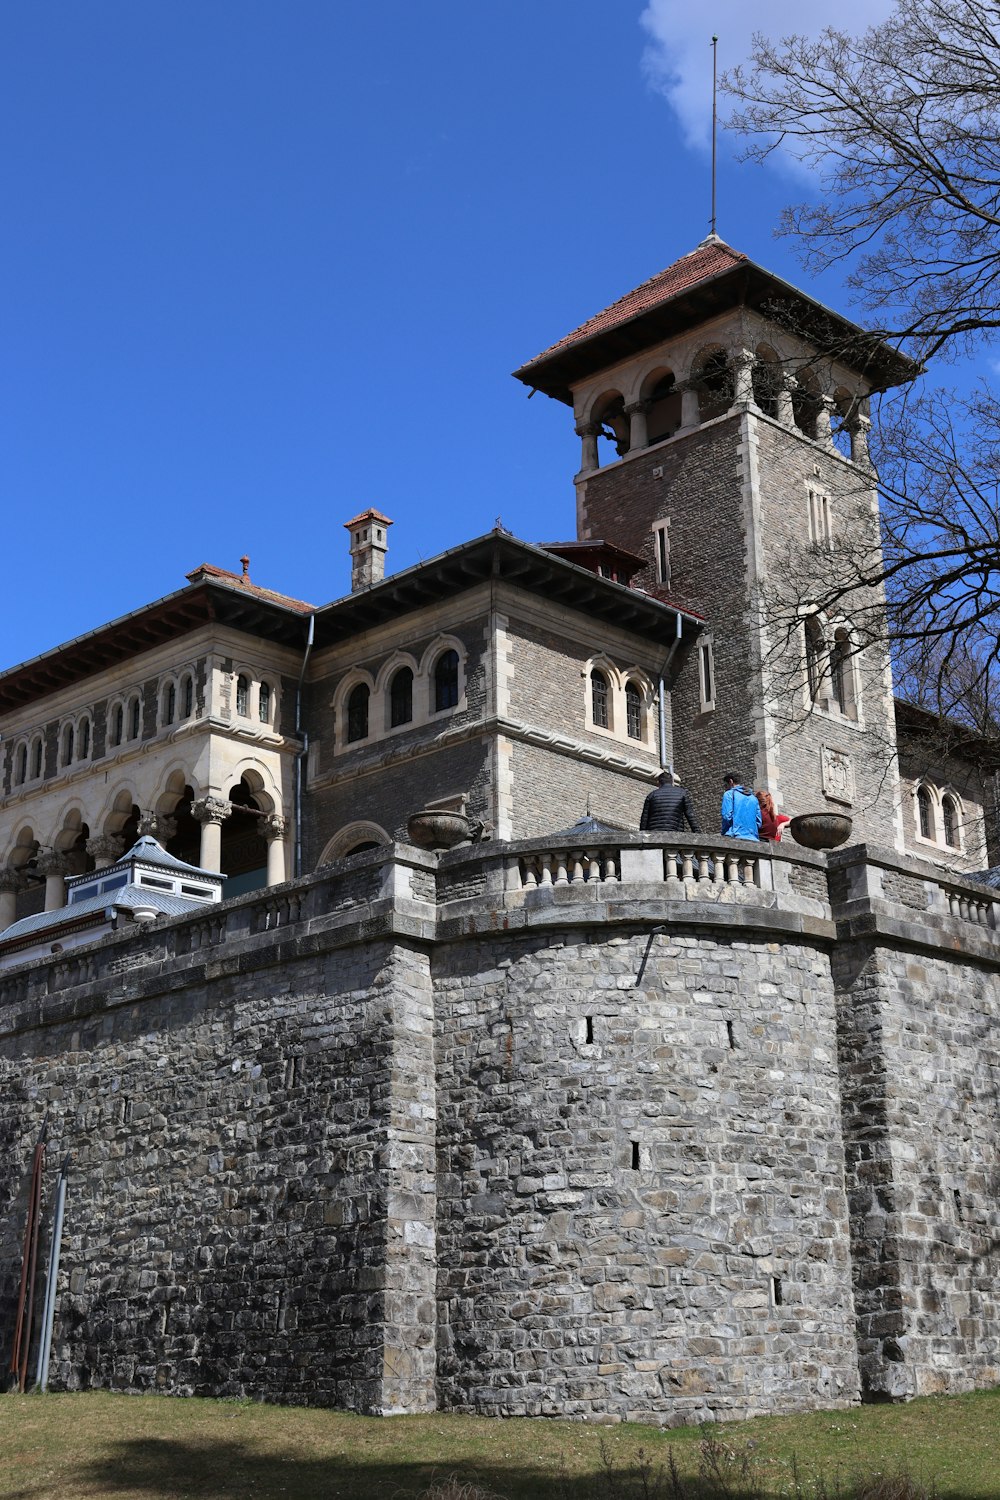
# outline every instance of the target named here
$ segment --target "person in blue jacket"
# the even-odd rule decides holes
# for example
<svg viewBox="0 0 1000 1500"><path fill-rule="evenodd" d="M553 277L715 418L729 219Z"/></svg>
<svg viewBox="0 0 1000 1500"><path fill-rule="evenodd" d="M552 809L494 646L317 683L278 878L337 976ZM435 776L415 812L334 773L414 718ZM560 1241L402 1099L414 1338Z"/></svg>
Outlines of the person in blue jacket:
<svg viewBox="0 0 1000 1500"><path fill-rule="evenodd" d="M755 840L759 838L762 816L760 806L754 793L740 783L736 775L728 772L724 778L724 791L721 807L721 830L723 835Z"/></svg>

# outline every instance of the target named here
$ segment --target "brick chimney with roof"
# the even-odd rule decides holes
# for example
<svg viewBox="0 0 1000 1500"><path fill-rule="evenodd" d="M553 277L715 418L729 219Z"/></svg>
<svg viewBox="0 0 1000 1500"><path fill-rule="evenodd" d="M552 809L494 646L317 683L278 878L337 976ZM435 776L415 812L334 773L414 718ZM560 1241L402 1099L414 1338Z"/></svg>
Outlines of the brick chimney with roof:
<svg viewBox="0 0 1000 1500"><path fill-rule="evenodd" d="M385 573L385 555L388 547L387 532L393 522L377 509L370 508L344 524L351 536L350 549L352 561L351 592L358 592L382 581Z"/></svg>

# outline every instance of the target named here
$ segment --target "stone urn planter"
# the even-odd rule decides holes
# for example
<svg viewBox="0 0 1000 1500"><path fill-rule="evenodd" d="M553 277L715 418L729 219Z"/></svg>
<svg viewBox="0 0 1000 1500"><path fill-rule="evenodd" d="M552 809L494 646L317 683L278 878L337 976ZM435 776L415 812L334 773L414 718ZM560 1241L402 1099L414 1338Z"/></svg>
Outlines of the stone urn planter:
<svg viewBox="0 0 1000 1500"><path fill-rule="evenodd" d="M446 850L471 841L471 826L469 820L462 814L444 810L424 809L410 816L407 822L407 833L410 842L422 849L438 851Z"/></svg>
<svg viewBox="0 0 1000 1500"><path fill-rule="evenodd" d="M852 819L845 814L829 812L815 812L792 817L789 827L792 836L796 842L805 847L817 850L833 849L846 842L852 830Z"/></svg>

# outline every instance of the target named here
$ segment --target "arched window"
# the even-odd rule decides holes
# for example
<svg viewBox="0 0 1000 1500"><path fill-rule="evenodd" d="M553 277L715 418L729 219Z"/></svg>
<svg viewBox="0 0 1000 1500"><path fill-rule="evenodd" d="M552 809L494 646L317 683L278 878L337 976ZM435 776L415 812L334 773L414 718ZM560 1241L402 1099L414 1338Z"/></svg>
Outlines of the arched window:
<svg viewBox="0 0 1000 1500"><path fill-rule="evenodd" d="M856 708L853 689L852 652L848 631L842 627L836 630L830 656L830 674L833 697L841 713L852 718L856 717Z"/></svg>
<svg viewBox="0 0 1000 1500"><path fill-rule="evenodd" d="M258 692L258 716L261 723L269 723L271 712L271 689L269 684L261 681Z"/></svg>
<svg viewBox="0 0 1000 1500"><path fill-rule="evenodd" d="M929 840L934 838L934 829L933 808L931 796L927 788L921 786L917 792L917 800L919 827L921 836Z"/></svg>
<svg viewBox="0 0 1000 1500"><path fill-rule="evenodd" d="M647 414L647 439L650 445L672 436L681 425L681 396L672 372L667 372L658 377L645 396L649 406Z"/></svg>
<svg viewBox="0 0 1000 1500"><path fill-rule="evenodd" d="M43 743L41 737L37 737L33 743L32 750L32 778L35 779L41 777L43 764Z"/></svg>
<svg viewBox="0 0 1000 1500"><path fill-rule="evenodd" d="M187 718L192 715L194 703L193 679L189 673L182 678L181 691L182 717Z"/></svg>
<svg viewBox="0 0 1000 1500"><path fill-rule="evenodd" d="M359 683L351 690L347 702L347 739L348 743L367 739L369 731L369 707L370 691L367 684Z"/></svg>
<svg viewBox="0 0 1000 1500"><path fill-rule="evenodd" d="M437 660L434 670L434 710L437 712L457 706L459 699L459 658L456 650L452 649L443 653Z"/></svg>
<svg viewBox="0 0 1000 1500"><path fill-rule="evenodd" d="M72 763L74 756L74 729L72 724L67 724L63 731L61 764L65 767Z"/></svg>
<svg viewBox="0 0 1000 1500"><path fill-rule="evenodd" d="M90 754L91 728L89 717L84 717L79 725L78 752L79 759L84 760L88 759Z"/></svg>
<svg viewBox="0 0 1000 1500"><path fill-rule="evenodd" d="M946 794L942 800L942 818L945 843L952 848L959 846L957 806L953 798Z"/></svg>
<svg viewBox="0 0 1000 1500"><path fill-rule="evenodd" d="M768 348L762 347L757 350L751 373L753 396L756 405L767 415L776 419L778 415L778 394L781 387L782 371L776 355Z"/></svg>
<svg viewBox="0 0 1000 1500"><path fill-rule="evenodd" d="M609 686L607 676L598 669L593 669L591 673L591 696L592 720L595 727L609 729Z"/></svg>
<svg viewBox="0 0 1000 1500"><path fill-rule="evenodd" d="M236 690L236 714L241 717L247 717L249 712L249 682L247 677L242 674L237 677Z"/></svg>
<svg viewBox="0 0 1000 1500"><path fill-rule="evenodd" d="M413 671L408 667L401 667L393 676L390 686L390 727L396 727L411 722L413 715Z"/></svg>
<svg viewBox="0 0 1000 1500"><path fill-rule="evenodd" d="M635 683L629 681L626 685L625 690L627 734L631 739L642 740L642 695Z"/></svg>
<svg viewBox="0 0 1000 1500"><path fill-rule="evenodd" d="M17 749L15 759L15 769L14 778L15 784L20 785L25 782L27 775L27 761L28 753L26 744L22 743Z"/></svg>
<svg viewBox="0 0 1000 1500"><path fill-rule="evenodd" d="M625 412L623 395L612 392L595 407L593 419L599 430L599 437L609 440L614 444L616 456L620 457L629 451L630 435L630 422Z"/></svg>
<svg viewBox="0 0 1000 1500"><path fill-rule="evenodd" d="M822 628L816 616L810 616L806 619L804 628L805 640L805 652L809 700L815 704L818 700L823 680L823 665L824 645Z"/></svg>
<svg viewBox="0 0 1000 1500"><path fill-rule="evenodd" d="M164 690L162 704L162 724L171 725L174 721L176 710L176 688L172 682L167 684Z"/></svg>
<svg viewBox="0 0 1000 1500"><path fill-rule="evenodd" d="M122 743L124 732L124 712L123 707L120 703L114 706L110 717L109 742L111 746L118 746Z"/></svg>
<svg viewBox="0 0 1000 1500"><path fill-rule="evenodd" d="M129 710L129 740L139 739L141 721L140 716L140 702L137 696L130 701Z"/></svg>
<svg viewBox="0 0 1000 1500"><path fill-rule="evenodd" d="M795 424L806 436L815 439L818 434L818 419L823 404L815 377L810 371L803 371L798 374L792 397L793 416Z"/></svg>

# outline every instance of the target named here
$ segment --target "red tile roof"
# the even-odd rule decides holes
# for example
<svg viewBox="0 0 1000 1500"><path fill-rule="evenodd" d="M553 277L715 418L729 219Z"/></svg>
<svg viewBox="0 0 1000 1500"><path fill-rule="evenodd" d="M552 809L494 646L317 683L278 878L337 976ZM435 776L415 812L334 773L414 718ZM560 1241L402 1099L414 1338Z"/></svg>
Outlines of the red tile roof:
<svg viewBox="0 0 1000 1500"><path fill-rule="evenodd" d="M185 576L192 584L208 578L231 584L253 596L291 609L303 613L315 612L315 606L263 587L252 584L246 575L238 575L232 572L204 562Z"/></svg>
<svg viewBox="0 0 1000 1500"><path fill-rule="evenodd" d="M558 352L599 333L615 328L644 312L671 299L699 283L709 280L740 265L749 263L749 258L719 240L704 242L695 249L637 287L529 361L521 368L526 369Z"/></svg>

